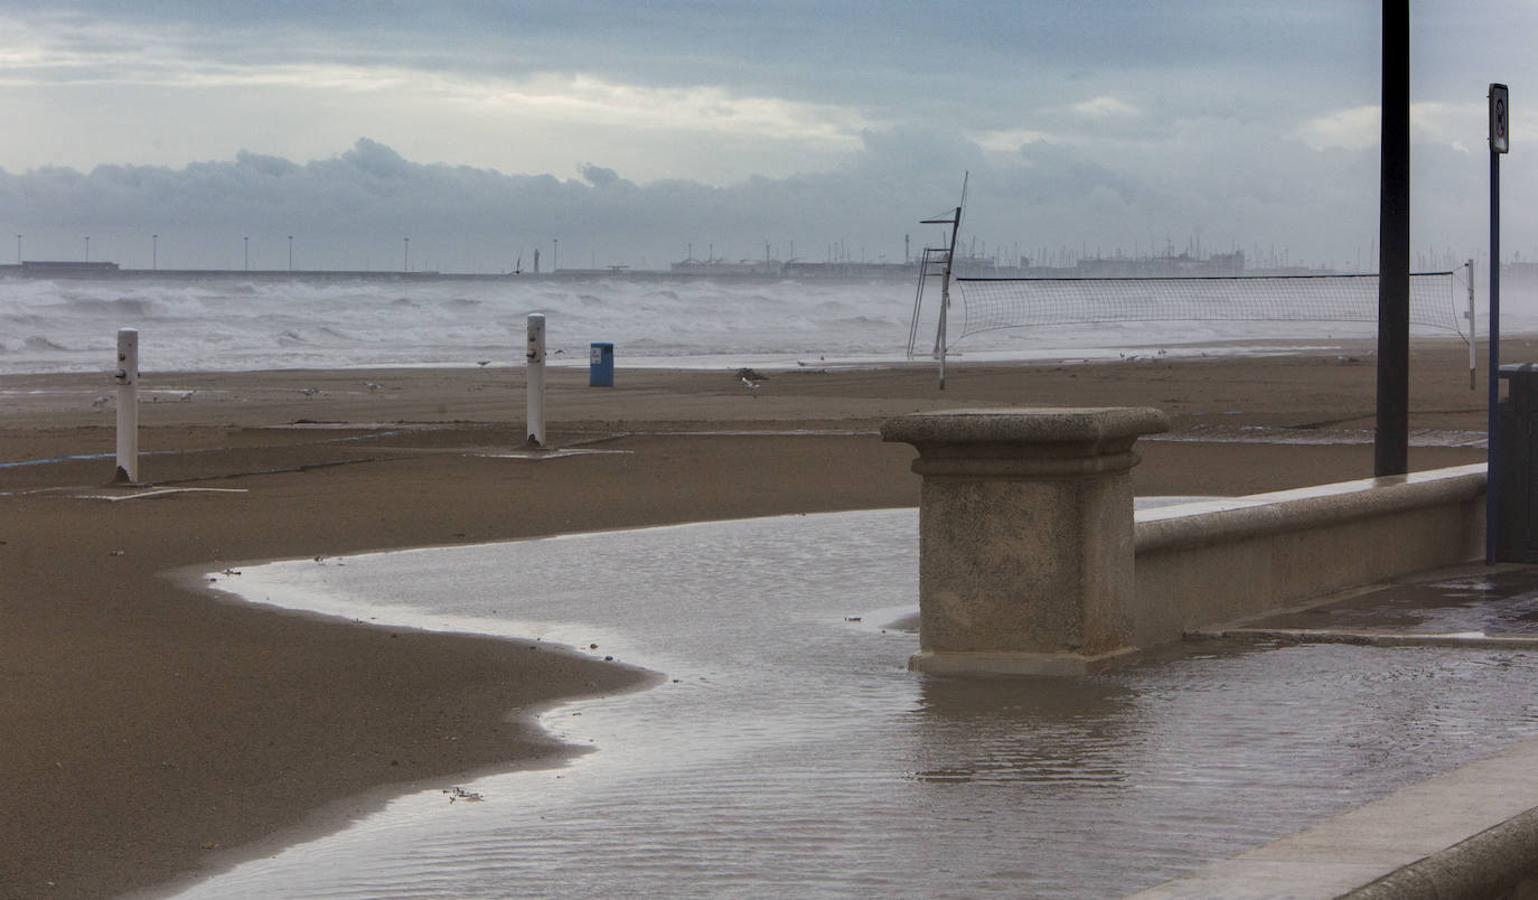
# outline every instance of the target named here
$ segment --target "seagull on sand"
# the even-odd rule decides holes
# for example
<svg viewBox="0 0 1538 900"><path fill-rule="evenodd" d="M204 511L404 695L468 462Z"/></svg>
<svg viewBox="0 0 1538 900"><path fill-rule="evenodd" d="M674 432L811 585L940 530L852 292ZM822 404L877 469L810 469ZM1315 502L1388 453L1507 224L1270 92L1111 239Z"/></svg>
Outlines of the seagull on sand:
<svg viewBox="0 0 1538 900"><path fill-rule="evenodd" d="M756 399L756 391L759 385L745 376L740 376L739 379L740 383L743 384L752 396Z"/></svg>

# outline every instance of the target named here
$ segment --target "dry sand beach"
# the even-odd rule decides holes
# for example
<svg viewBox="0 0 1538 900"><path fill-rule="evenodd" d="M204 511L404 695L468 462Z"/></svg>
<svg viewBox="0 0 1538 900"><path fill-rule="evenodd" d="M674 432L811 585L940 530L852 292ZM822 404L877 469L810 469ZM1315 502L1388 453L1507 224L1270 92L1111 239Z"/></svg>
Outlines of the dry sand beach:
<svg viewBox="0 0 1538 900"><path fill-rule="evenodd" d="M1176 439L1143 441L1134 483L1139 494L1246 494L1370 475L1375 369L1367 345L1340 345L1302 355L1085 365L955 367L942 394L929 367L772 373L751 396L730 372L619 372L615 389L588 389L585 369L554 369L547 404L552 444L620 452L538 461L493 456L520 443L523 373L505 369L145 374L143 413L143 479L165 487L219 489L109 502L110 457L0 467L0 769L8 814L0 818L0 897L106 897L196 876L270 841L333 826L407 786L448 787L466 773L555 760L564 751L530 724L528 714L562 698L645 687L651 675L579 654L496 640L361 627L211 599L188 575L255 561L745 516L916 505L919 482L908 470L912 448L882 444L874 431L884 417L920 409L1010 405L1156 405L1172 414ZM0 464L111 452L112 409L92 402L109 391L105 374L0 377ZM1414 347L1411 468L1421 469L1483 460L1484 391L1468 389L1466 348L1452 341L1416 343ZM1529 359L1535 344L1508 340L1507 359Z"/></svg>

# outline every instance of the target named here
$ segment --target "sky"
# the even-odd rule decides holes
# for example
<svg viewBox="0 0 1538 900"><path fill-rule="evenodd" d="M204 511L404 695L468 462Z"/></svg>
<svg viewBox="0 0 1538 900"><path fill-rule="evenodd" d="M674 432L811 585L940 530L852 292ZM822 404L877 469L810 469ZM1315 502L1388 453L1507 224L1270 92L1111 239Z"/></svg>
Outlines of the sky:
<svg viewBox="0 0 1538 900"><path fill-rule="evenodd" d="M498 272L558 252L561 267L620 265L659 268L692 252L695 257L899 260L942 235L917 221L953 206L970 171L965 243L979 252L1051 262L1071 253L1244 249L1265 259L1369 269L1377 231L1380 4L1355 0L1096 0L1017 2L359 2L132 0L38 4L0 1L0 235L20 235L25 259L80 259L85 254L135 266L217 267L286 268L292 242L296 268L400 268ZM1416 255L1478 256L1489 243L1485 86L1504 80L1513 96L1512 153L1503 159L1504 249L1538 257L1538 214L1524 202L1538 188L1520 115L1530 86L1538 91L1538 0L1489 3L1416 1L1412 5L1412 238Z"/></svg>

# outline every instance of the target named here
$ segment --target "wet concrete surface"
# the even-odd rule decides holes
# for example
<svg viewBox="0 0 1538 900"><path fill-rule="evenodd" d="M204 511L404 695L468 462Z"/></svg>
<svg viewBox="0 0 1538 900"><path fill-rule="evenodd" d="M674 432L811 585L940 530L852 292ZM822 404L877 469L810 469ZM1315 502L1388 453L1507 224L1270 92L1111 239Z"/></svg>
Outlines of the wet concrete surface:
<svg viewBox="0 0 1538 900"><path fill-rule="evenodd" d="M1330 632L1365 636L1434 635L1461 638L1532 638L1538 647L1538 567L1508 564L1494 567L1474 565L1357 592L1319 606L1262 617L1244 623L1245 628L1261 632L1288 631Z"/></svg>
<svg viewBox="0 0 1538 900"><path fill-rule="evenodd" d="M913 614L917 595L917 512L890 510L726 522L249 567L219 583L249 598L381 623L537 638L665 672L663 685L637 694L561 706L541 721L569 741L597 748L564 768L493 775L455 785L484 799L464 804L437 789L413 794L343 831L251 862L184 892L186 897L699 896L1114 896L1163 882L1538 734L1538 652L1219 640L1173 645L1106 674L1076 678L956 679L919 676L904 670L917 636L889 625ZM1461 576L1427 594L1470 618L1479 585Z"/></svg>

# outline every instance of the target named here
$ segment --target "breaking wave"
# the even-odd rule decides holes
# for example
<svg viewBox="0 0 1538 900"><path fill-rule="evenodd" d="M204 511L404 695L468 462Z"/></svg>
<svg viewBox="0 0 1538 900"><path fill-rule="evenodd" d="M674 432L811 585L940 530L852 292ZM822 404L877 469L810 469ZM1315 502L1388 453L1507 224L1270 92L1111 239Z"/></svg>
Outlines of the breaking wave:
<svg viewBox="0 0 1538 900"><path fill-rule="evenodd" d="M58 282L0 279L0 373L105 370L111 365L117 327L139 327L143 368L148 371L421 365L468 366L489 358L506 365L522 364L524 323L529 312L545 314L551 359L570 366L585 363L590 341L614 341L620 365L786 365L825 359L900 360L907 346L914 287L906 282L745 282L615 278L592 280L366 282L110 280ZM962 351L975 357L1001 353L1020 358L1106 347L1155 346L1262 338L1370 337L1371 325L1354 332L1337 325L1172 322L1099 325L1001 332L969 338ZM921 330L921 348L933 342L932 304Z"/></svg>

